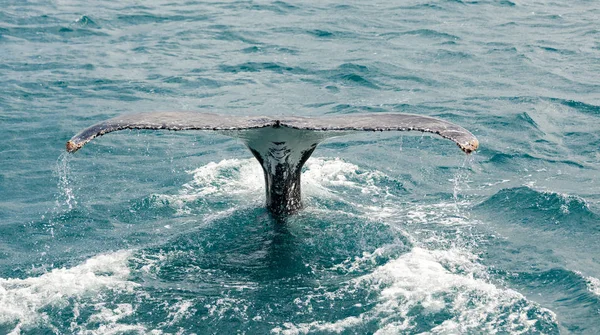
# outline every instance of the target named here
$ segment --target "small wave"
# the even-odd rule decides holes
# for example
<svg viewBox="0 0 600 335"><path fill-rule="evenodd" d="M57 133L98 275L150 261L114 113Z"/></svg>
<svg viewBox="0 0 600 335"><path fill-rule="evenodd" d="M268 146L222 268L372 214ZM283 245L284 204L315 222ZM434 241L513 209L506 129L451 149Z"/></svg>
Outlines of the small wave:
<svg viewBox="0 0 600 335"><path fill-rule="evenodd" d="M600 230L599 222L600 218L596 213L592 212L585 200L579 197L554 192L544 191L538 191L528 187L524 186L516 188L503 189L475 207L476 211L492 213L494 217L504 217L516 223L541 225L548 229L563 228L567 227L571 229L584 230ZM502 208L502 212L498 212L498 208Z"/></svg>
<svg viewBox="0 0 600 335"><path fill-rule="evenodd" d="M403 35L413 35L425 37L430 38L440 39L457 40L461 40L458 36L434 30L428 29L418 29L416 30L412 30L401 33Z"/></svg>
<svg viewBox="0 0 600 335"><path fill-rule="evenodd" d="M558 99L554 98L549 98L548 100L555 103L558 103L567 107L572 108L577 111L588 114L596 115L600 115L600 106L594 105L579 101L573 100Z"/></svg>
<svg viewBox="0 0 600 335"><path fill-rule="evenodd" d="M84 27L96 29L100 29L101 28L100 25L99 25L89 17L84 15L84 16L79 17L75 22L79 27Z"/></svg>
<svg viewBox="0 0 600 335"><path fill-rule="evenodd" d="M307 30L304 32L314 37L321 39L335 39L350 38L354 38L358 35L352 32L342 31L327 30L321 29L313 29L311 30Z"/></svg>
<svg viewBox="0 0 600 335"><path fill-rule="evenodd" d="M600 279L590 276L585 276L582 272L578 271L573 272L577 275L585 282L587 290L594 295L598 297L600 297Z"/></svg>
<svg viewBox="0 0 600 335"><path fill-rule="evenodd" d="M337 82L341 82L347 85L357 85L365 87L374 89L378 89L379 85L372 79L368 78L368 76L373 76L376 72L376 71L365 66L350 63L346 63L341 65L337 68L333 70L325 71L329 79Z"/></svg>

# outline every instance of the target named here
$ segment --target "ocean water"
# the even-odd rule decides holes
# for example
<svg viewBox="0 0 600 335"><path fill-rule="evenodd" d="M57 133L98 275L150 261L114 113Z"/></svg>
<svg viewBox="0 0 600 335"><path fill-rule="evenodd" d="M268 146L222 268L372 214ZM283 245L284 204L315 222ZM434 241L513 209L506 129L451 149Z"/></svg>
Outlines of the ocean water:
<svg viewBox="0 0 600 335"><path fill-rule="evenodd" d="M0 0L0 334L596 334L600 333L600 10L597 0L510 0L304 1L142 1ZM262 171L249 152L238 140L206 132L127 131L106 135L72 155L64 153L65 142L78 131L94 123L127 112L191 110L239 115L289 115L310 116L353 113L405 112L438 117L464 126L480 138L480 151L467 157L448 141L418 133L363 134L337 138L321 144L304 168L302 184L306 208L282 225L273 221L265 210Z"/></svg>

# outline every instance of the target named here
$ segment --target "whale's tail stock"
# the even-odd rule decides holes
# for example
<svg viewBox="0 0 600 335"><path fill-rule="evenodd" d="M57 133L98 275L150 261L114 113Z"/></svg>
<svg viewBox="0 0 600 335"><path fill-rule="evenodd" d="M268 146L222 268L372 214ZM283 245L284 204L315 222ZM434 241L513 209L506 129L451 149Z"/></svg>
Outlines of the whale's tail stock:
<svg viewBox="0 0 600 335"><path fill-rule="evenodd" d="M265 179L267 209L276 216L284 216L298 211L302 206L300 184L301 167L311 155L319 143L328 138L346 135L362 131L417 131L436 134L456 143L463 152L470 153L477 150L479 144L475 136L465 129L455 124L431 117L400 113L354 114L311 118L305 117L247 117L189 112L154 112L120 116L99 123L85 129L67 142L67 151L74 152L96 137L115 131L127 129L146 129L179 131L184 130L210 130L241 139L260 163L263 168Z"/></svg>

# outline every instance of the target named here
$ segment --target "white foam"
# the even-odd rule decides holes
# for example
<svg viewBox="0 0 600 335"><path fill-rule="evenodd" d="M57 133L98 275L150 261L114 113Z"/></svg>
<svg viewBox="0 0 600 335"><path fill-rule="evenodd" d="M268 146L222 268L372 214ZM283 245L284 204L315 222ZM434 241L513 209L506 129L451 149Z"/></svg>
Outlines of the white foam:
<svg viewBox="0 0 600 335"><path fill-rule="evenodd" d="M169 306L169 313L167 318L171 320L166 325L173 326L178 322L185 318L187 318L194 314L197 310L193 308L194 302L190 300L183 300Z"/></svg>
<svg viewBox="0 0 600 335"><path fill-rule="evenodd" d="M250 199L255 202L264 197L264 180L262 169L259 163L254 158L250 159L227 159L217 163L213 162L191 171L187 172L193 176L193 180L185 184L177 195L155 195L156 200L160 203L166 204L177 209L182 213L190 212L186 205L200 199L209 198L217 199L225 197L229 199L246 200Z"/></svg>
<svg viewBox="0 0 600 335"><path fill-rule="evenodd" d="M586 277L587 287L589 291L598 296L600 296L600 279L593 277Z"/></svg>
<svg viewBox="0 0 600 335"><path fill-rule="evenodd" d="M586 284L588 291L594 294L595 295L600 296L600 279L591 276L587 276L583 275L584 274L579 271L573 271L577 274L582 277Z"/></svg>
<svg viewBox="0 0 600 335"><path fill-rule="evenodd" d="M132 251L119 251L114 253L99 255L91 258L79 265L69 268L55 269L40 276L21 279L10 279L0 278L0 324L17 323L11 334L19 334L21 329L43 321L48 317L40 310L48 306L65 307L70 303L68 299L94 296L104 290L127 291L133 291L138 284L127 280L130 273L127 263ZM74 313L78 313L76 307Z"/></svg>
<svg viewBox="0 0 600 335"><path fill-rule="evenodd" d="M134 324L134 325L118 323L120 320L134 314L135 310L131 304L119 304L114 308L109 308L104 306L104 303L100 303L93 306L97 311L97 313L91 315L88 321L86 324L78 325L76 323L72 323L71 331L75 333L89 335L107 335L128 333L147 334L147 330L145 326ZM99 325L97 329L87 329L87 323L95 324Z"/></svg>
<svg viewBox="0 0 600 335"><path fill-rule="evenodd" d="M272 333L285 334L306 334L314 331L341 332L374 320L381 326L376 334L393 334L410 332L414 326L414 310L419 314L437 313L443 309L453 316L431 329L431 333L450 334L476 332L492 333L503 332L520 333L529 331L539 318L544 318L551 322L555 322L554 314L528 301L519 293L510 289L498 287L485 279L487 274L484 267L476 262L477 257L465 249L431 250L415 247L408 253L378 268L370 274L354 279L344 290L351 293L353 287L365 287L378 293L379 297L377 304L371 309L361 314L332 322L317 321L295 325L290 323L272 329ZM364 262L365 258L359 258L357 262ZM342 297L345 292L338 292Z"/></svg>
<svg viewBox="0 0 600 335"><path fill-rule="evenodd" d="M377 171L363 171L356 165L344 161L338 158L310 158L305 165L306 169L302 176L303 188L308 196L322 196L333 197L337 192L333 188L340 187L358 190L367 197L370 195L379 195L383 190L375 184L382 178L386 176L382 173Z"/></svg>

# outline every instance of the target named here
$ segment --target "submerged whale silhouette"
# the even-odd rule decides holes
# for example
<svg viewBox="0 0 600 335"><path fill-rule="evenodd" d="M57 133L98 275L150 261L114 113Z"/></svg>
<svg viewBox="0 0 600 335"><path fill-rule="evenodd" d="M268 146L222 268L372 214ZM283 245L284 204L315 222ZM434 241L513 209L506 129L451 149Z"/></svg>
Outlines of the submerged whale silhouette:
<svg viewBox="0 0 600 335"><path fill-rule="evenodd" d="M310 118L304 117L283 116L279 118L265 117L250 117L189 112L155 112L120 116L101 122L83 130L68 141L66 145L67 151L72 153L78 150L94 138L115 131L129 129L146 129L179 131L184 130L210 130L241 139L261 165L264 172L266 191L266 205L269 211L276 216L285 216L296 212L302 208L300 181L302 167L320 142L328 138L346 135L362 131L418 131L436 134L454 142L467 154L477 150L479 144L475 136L465 129L452 123L431 117L398 113L354 114Z"/></svg>

